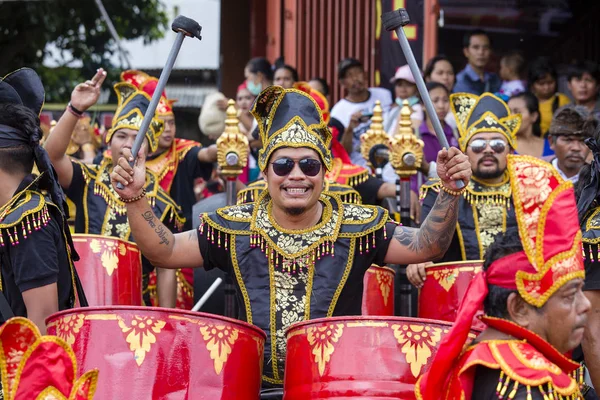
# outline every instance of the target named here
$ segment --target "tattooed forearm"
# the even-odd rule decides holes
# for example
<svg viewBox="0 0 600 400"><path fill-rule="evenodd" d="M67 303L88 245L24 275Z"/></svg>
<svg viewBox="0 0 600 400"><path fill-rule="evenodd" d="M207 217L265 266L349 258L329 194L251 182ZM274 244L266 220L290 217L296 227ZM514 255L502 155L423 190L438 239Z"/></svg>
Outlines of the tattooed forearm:
<svg viewBox="0 0 600 400"><path fill-rule="evenodd" d="M142 214L143 217L152 229L156 227L156 224L154 222L155 217L153 213L151 211L147 211Z"/></svg>
<svg viewBox="0 0 600 400"><path fill-rule="evenodd" d="M152 228L153 228L155 233L157 234L159 239L160 239L159 244L164 244L169 245L172 234L158 221L157 222L155 215L151 211L147 211L142 214L144 219L148 224Z"/></svg>
<svg viewBox="0 0 600 400"><path fill-rule="evenodd" d="M452 240L457 222L457 214L458 196L453 196L443 191L441 191L430 213L419 229L411 228L400 226L395 230L394 237L397 241L413 252L422 254L425 260L430 260L434 258L442 256L446 251Z"/></svg>

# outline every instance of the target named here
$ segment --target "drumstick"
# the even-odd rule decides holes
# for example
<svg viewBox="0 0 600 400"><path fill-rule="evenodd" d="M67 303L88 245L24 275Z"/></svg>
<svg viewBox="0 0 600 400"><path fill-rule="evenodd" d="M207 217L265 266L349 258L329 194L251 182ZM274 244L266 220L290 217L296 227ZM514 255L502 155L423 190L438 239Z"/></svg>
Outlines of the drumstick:
<svg viewBox="0 0 600 400"><path fill-rule="evenodd" d="M403 28L406 25L411 21L407 12L403 7L396 10L387 12L381 16L384 28L388 31L395 31L400 45L416 83L419 93L427 111L427 115L430 119L438 140L441 147L448 149L449 145L446 137L432 102L415 58ZM455 183L457 188L460 189L464 187L464 182L458 179Z"/></svg>
<svg viewBox="0 0 600 400"><path fill-rule="evenodd" d="M191 311L199 311L200 309L204 304L210 297L221 283L223 282L222 278L217 278L204 294L194 306Z"/></svg>
<svg viewBox="0 0 600 400"><path fill-rule="evenodd" d="M173 31L178 32L167 59L166 64L161 73L154 93L149 104L131 150L133 158L135 159L143 143L147 131L152 121L163 91L165 87L172 70L183 41L186 36L191 37L195 37L201 40L201 26L195 21L189 18L180 15L174 21L171 26ZM124 188L120 182L116 184L117 188L121 190ZM135 161L131 161L129 165L133 166Z"/></svg>

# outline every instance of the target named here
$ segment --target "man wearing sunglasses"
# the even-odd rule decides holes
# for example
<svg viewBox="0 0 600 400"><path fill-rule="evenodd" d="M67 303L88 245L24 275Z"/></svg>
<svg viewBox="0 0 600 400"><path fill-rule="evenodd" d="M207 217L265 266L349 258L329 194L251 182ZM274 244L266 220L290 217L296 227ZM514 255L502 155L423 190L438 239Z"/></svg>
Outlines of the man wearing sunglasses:
<svg viewBox="0 0 600 400"><path fill-rule="evenodd" d="M481 96L464 93L450 95L451 109L456 119L459 133L459 147L468 156L472 171L472 177L458 205L458 227L449 249L440 261L444 262L483 259L485 251L495 240L496 235L517 224L511 202L511 188L507 171L507 155L516 148L516 134L521 122L520 114L512 115L506 103L490 93L485 93ZM423 200L422 219L430 213L440 191L441 181L432 180L421 187ZM417 287L422 287L426 277L425 264L407 266L407 277Z"/></svg>
<svg viewBox="0 0 600 400"><path fill-rule="evenodd" d="M152 213L146 201L131 201L126 203L131 229L143 254L158 266L169 268L190 267L219 268L234 275L242 319L257 325L267 333L264 358L263 387L268 388L282 387L286 352L285 330L293 323L309 319L339 315L360 315L363 276L372 264L405 264L429 261L443 255L451 241L457 221L456 211L460 193L455 182L460 180L467 184L472 172L467 157L455 148L441 151L438 156L438 174L442 179L438 199L420 229L398 226L390 220L387 211L379 207L342 203L338 196L323 192L326 171L333 167L330 149L331 134L314 99L303 91L272 86L263 91L256 99L252 112L258 122L263 147L259 153L258 163L268 187L253 203L223 208L214 213L202 215L199 230L175 235L160 229L161 223ZM122 190L115 188L124 199L135 199L143 194L145 161L143 153L132 169L128 163L129 154L124 155L111 175L114 187L118 181L126 187Z"/></svg>

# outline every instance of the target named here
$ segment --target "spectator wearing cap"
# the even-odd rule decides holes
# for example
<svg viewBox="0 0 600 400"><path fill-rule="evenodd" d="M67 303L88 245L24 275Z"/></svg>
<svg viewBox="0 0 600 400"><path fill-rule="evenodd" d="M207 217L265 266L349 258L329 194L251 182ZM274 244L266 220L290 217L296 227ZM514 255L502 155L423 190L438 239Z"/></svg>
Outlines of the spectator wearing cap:
<svg viewBox="0 0 600 400"><path fill-rule="evenodd" d="M597 64L589 61L585 61L577 63L571 67L568 76L568 87L572 95L576 105L580 105L585 107L596 116L600 118L600 101L598 96L600 88L600 70Z"/></svg>
<svg viewBox="0 0 600 400"><path fill-rule="evenodd" d="M578 181L580 171L584 164L589 154L590 150L585 143L585 139L592 136L593 130L589 126L595 126L594 122L595 118L590 113L587 108L570 104L562 107L557 110L552 120L549 131L549 139L551 148L554 150L556 157L550 161L551 163L565 180L569 180L575 183Z"/></svg>
<svg viewBox="0 0 600 400"><path fill-rule="evenodd" d="M338 64L338 78L342 86L346 91L346 97L337 102L331 110L331 118L339 121L344 128L339 140L350 156L353 164L364 166L368 165L360 152L360 136L370 128L370 119L373 113L375 102L379 100L383 109L385 119L392 104L391 92L382 88L368 88L367 79L362 63L354 58L345 58Z"/></svg>
<svg viewBox="0 0 600 400"><path fill-rule="evenodd" d="M423 109L418 95L418 91L414 77L407 64L398 68L394 76L390 81L394 86L395 101L393 104L385 124L384 128L390 135L394 135L398 125L398 119L400 115L400 110L404 100L408 101L409 105L412 109L411 119L413 124L413 128L417 129L423 120Z"/></svg>
<svg viewBox="0 0 600 400"><path fill-rule="evenodd" d="M467 60L467 64L465 68L456 75L456 84L454 88L455 93L465 92L480 95L486 92L490 92L494 93L498 91L502 83L498 75L485 71L492 52L490 39L486 32L480 29L476 29L466 33L463 40L463 53Z"/></svg>

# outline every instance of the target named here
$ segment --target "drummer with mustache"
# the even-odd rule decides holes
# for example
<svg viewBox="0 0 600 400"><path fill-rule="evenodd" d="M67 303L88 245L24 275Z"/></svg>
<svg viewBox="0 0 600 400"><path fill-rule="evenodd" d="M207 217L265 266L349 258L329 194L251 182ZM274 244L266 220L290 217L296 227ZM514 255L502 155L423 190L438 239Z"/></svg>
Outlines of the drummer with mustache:
<svg viewBox="0 0 600 400"><path fill-rule="evenodd" d="M251 111L258 122L263 147L259 153L259 165L268 187L253 203L222 208L213 213L201 215L201 224L198 230L175 235L163 229L164 235L156 234L162 224L153 214L146 201L127 201L126 205L130 226L144 255L155 265L165 268L195 267L220 268L234 276L241 318L256 325L267 333L264 357L263 388L282 387L286 352L285 330L293 323L310 319L342 315L360 315L364 274L371 265L425 262L444 255L452 239L457 219L456 210L461 193L455 181L469 182L471 170L467 157L455 148L439 151L437 171L442 178L437 201L420 229L399 226L390 220L387 211L380 207L343 203L337 195L323 192L325 173L331 168L332 158L329 148L331 134L314 99L303 91L272 86L264 90L256 99ZM111 174L112 184L123 199L143 198L145 156L140 154L133 169L127 162L134 159L125 151ZM118 181L126 186L122 191L115 187Z"/></svg>
<svg viewBox="0 0 600 400"><path fill-rule="evenodd" d="M584 399L579 386L583 381L581 366L564 355L581 344L590 310L590 303L583 291L585 272L581 250L583 237L576 217L577 209L572 182L564 180L550 164L530 156L508 155L508 166L518 226L498 235L495 241L487 250L483 269L470 283L452 329L442 340L428 372L417 380L415 395L418 400L522 399L533 400L564 399ZM468 337L475 315L483 309L485 315L480 318L488 326L471 342Z"/></svg>
<svg viewBox="0 0 600 400"><path fill-rule="evenodd" d="M491 93L485 93L480 96L464 93L457 93L450 96L451 109L457 122L460 149L468 156L472 171L472 176L465 191L459 200L458 211L459 216L456 231L449 249L438 262L477 260L483 259L485 251L494 241L496 235L517 225L511 201L511 188L509 176L507 172L507 155L516 150L516 135L521 122L521 114L512 114L506 103ZM428 216L440 192L440 179L433 179L422 186L421 195L423 200L422 217ZM407 278L418 288L422 287L426 277L425 268L427 264L414 264L407 267Z"/></svg>

